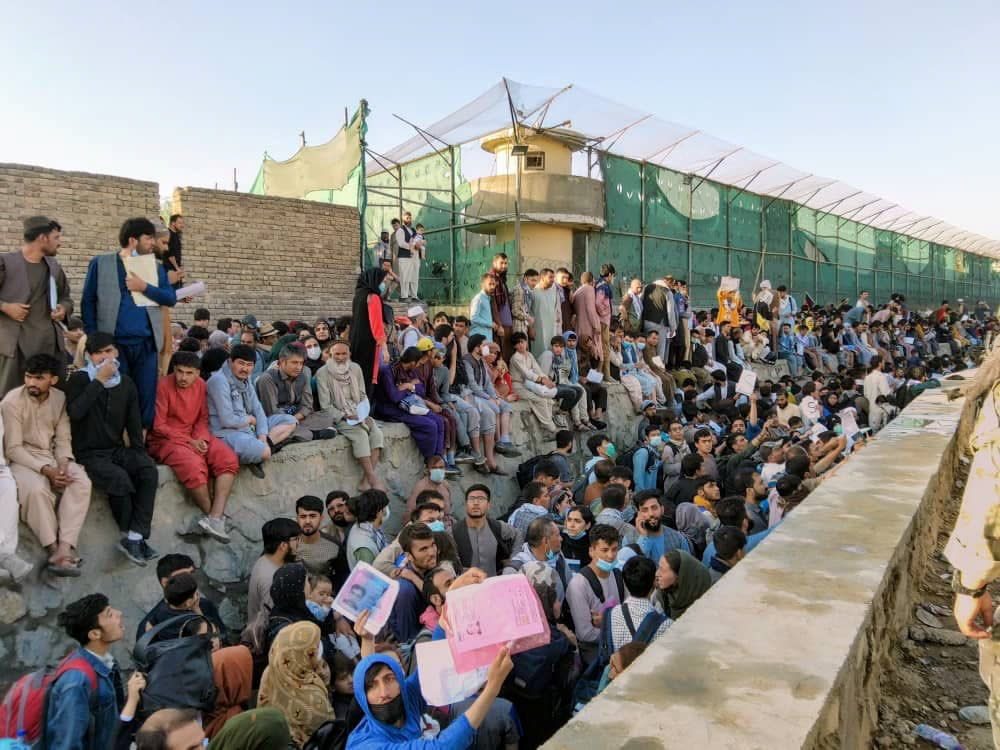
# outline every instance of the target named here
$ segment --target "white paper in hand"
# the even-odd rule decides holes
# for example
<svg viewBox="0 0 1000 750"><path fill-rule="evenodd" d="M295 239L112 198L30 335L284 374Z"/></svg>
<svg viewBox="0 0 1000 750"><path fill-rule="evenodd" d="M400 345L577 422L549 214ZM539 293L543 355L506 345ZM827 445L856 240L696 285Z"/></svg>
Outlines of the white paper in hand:
<svg viewBox="0 0 1000 750"><path fill-rule="evenodd" d="M586 380L591 383L600 384L603 380L603 373L594 369L590 369L586 376Z"/></svg>
<svg viewBox="0 0 1000 750"><path fill-rule="evenodd" d="M487 678L489 667L481 667L462 674L457 672L447 640L420 642L416 646L416 653L421 694L430 706L443 706L452 704L474 695L485 682Z"/></svg>
<svg viewBox="0 0 1000 750"><path fill-rule="evenodd" d="M736 393L748 396L752 395L757 381L757 375L751 368L744 368L741 373L736 385Z"/></svg>
<svg viewBox="0 0 1000 750"><path fill-rule="evenodd" d="M666 369L663 361L661 357L657 355L652 358L652 363L658 368L662 369Z"/></svg>
<svg viewBox="0 0 1000 750"><path fill-rule="evenodd" d="M206 292L206 285L202 281L197 281L176 290L176 296L178 300L204 295Z"/></svg>
<svg viewBox="0 0 1000 750"><path fill-rule="evenodd" d="M365 421L370 414L370 409L371 409L369 400L365 397L357 406L357 419L347 419L346 422L350 425L358 425Z"/></svg>
<svg viewBox="0 0 1000 750"><path fill-rule="evenodd" d="M58 292L55 280L54 278L50 276L49 281L49 293L50 311L54 311L59 304L58 297Z"/></svg>
<svg viewBox="0 0 1000 750"><path fill-rule="evenodd" d="M157 261L153 254L147 255L137 255L124 258L123 263L127 273L133 273L150 285L157 286L159 282ZM142 307L159 306L155 302L144 294L139 292L131 292L135 306Z"/></svg>
<svg viewBox="0 0 1000 750"><path fill-rule="evenodd" d="M853 407L849 407L840 411L839 414L844 435L850 437L856 434L859 430L856 418L856 412Z"/></svg>

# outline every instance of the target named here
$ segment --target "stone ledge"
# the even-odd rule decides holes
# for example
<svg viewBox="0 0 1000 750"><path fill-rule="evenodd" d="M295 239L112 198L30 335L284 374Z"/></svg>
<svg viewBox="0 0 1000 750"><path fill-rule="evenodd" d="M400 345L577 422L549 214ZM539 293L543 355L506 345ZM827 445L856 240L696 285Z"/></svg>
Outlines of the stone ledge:
<svg viewBox="0 0 1000 750"><path fill-rule="evenodd" d="M810 495L778 529L707 594L617 680L545 745L551 750L607 747L638 748L860 748L870 744L877 717L879 677L891 646L908 621L913 585L939 531L938 509L950 494L955 448L951 436L969 430L958 422L964 401L947 402L942 391L931 391L918 398L902 415L933 420L932 424L916 429L899 418L850 461L850 472L838 473Z"/></svg>

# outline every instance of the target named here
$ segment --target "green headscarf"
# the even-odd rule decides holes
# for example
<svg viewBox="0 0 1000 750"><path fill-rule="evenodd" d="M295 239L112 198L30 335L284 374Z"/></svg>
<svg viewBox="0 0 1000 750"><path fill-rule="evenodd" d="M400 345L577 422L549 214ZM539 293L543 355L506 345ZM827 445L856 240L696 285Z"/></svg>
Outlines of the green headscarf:
<svg viewBox="0 0 1000 750"><path fill-rule="evenodd" d="M667 553L668 559L675 554L679 556L679 564L677 574L677 580L674 586L665 593L670 612L670 617L676 620L706 592L712 585L711 575L706 567L699 561L691 555L683 550L676 549Z"/></svg>
<svg viewBox="0 0 1000 750"><path fill-rule="evenodd" d="M278 360L281 350L288 344L297 340L297 335L289 333L279 338L272 347L268 358L267 365L268 366Z"/></svg>
<svg viewBox="0 0 1000 750"><path fill-rule="evenodd" d="M210 742L208 750L271 750L288 748L290 741L290 732L284 715L276 708L264 707L242 713L228 720L223 727Z"/></svg>

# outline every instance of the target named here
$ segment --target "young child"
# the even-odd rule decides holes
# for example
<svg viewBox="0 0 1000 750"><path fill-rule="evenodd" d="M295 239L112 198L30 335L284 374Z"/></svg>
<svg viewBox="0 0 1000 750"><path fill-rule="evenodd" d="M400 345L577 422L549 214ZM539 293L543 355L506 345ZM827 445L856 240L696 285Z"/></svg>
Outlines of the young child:
<svg viewBox="0 0 1000 750"><path fill-rule="evenodd" d="M321 574L309 574L309 581L311 588L310 592L306 599L306 605L317 621L322 622L329 617L333 601L333 584L330 578Z"/></svg>
<svg viewBox="0 0 1000 750"><path fill-rule="evenodd" d="M354 694L353 683L353 672L356 665L355 660L338 651L334 654L330 693L332 706L337 719L346 719Z"/></svg>
<svg viewBox="0 0 1000 750"><path fill-rule="evenodd" d="M412 248L417 251L417 257L422 260L426 258L426 240L424 236L425 226L418 223L416 226L416 232L411 242Z"/></svg>

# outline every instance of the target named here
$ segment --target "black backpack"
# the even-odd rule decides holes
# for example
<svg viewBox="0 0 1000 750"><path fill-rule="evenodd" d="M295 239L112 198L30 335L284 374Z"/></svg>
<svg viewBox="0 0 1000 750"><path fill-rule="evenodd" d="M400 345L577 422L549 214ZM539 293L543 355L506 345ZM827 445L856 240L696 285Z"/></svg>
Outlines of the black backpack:
<svg viewBox="0 0 1000 750"><path fill-rule="evenodd" d="M343 750L346 746L348 737L350 733L346 723L343 719L335 719L326 721L319 726L303 746L301 750Z"/></svg>
<svg viewBox="0 0 1000 750"><path fill-rule="evenodd" d="M147 685L142 694L142 715L147 716L162 708L187 708L208 712L214 709L217 691L213 680L212 649L212 634L184 636L184 629L206 621L202 616L180 615L169 619L152 628L141 637L134 648L133 656L139 670L146 674ZM157 636L168 627L180 625L181 638L154 642Z"/></svg>
<svg viewBox="0 0 1000 750"><path fill-rule="evenodd" d="M554 452L549 453L532 457L518 465L515 475L519 488L523 490L526 485L533 480L535 468L540 462L549 458Z"/></svg>

